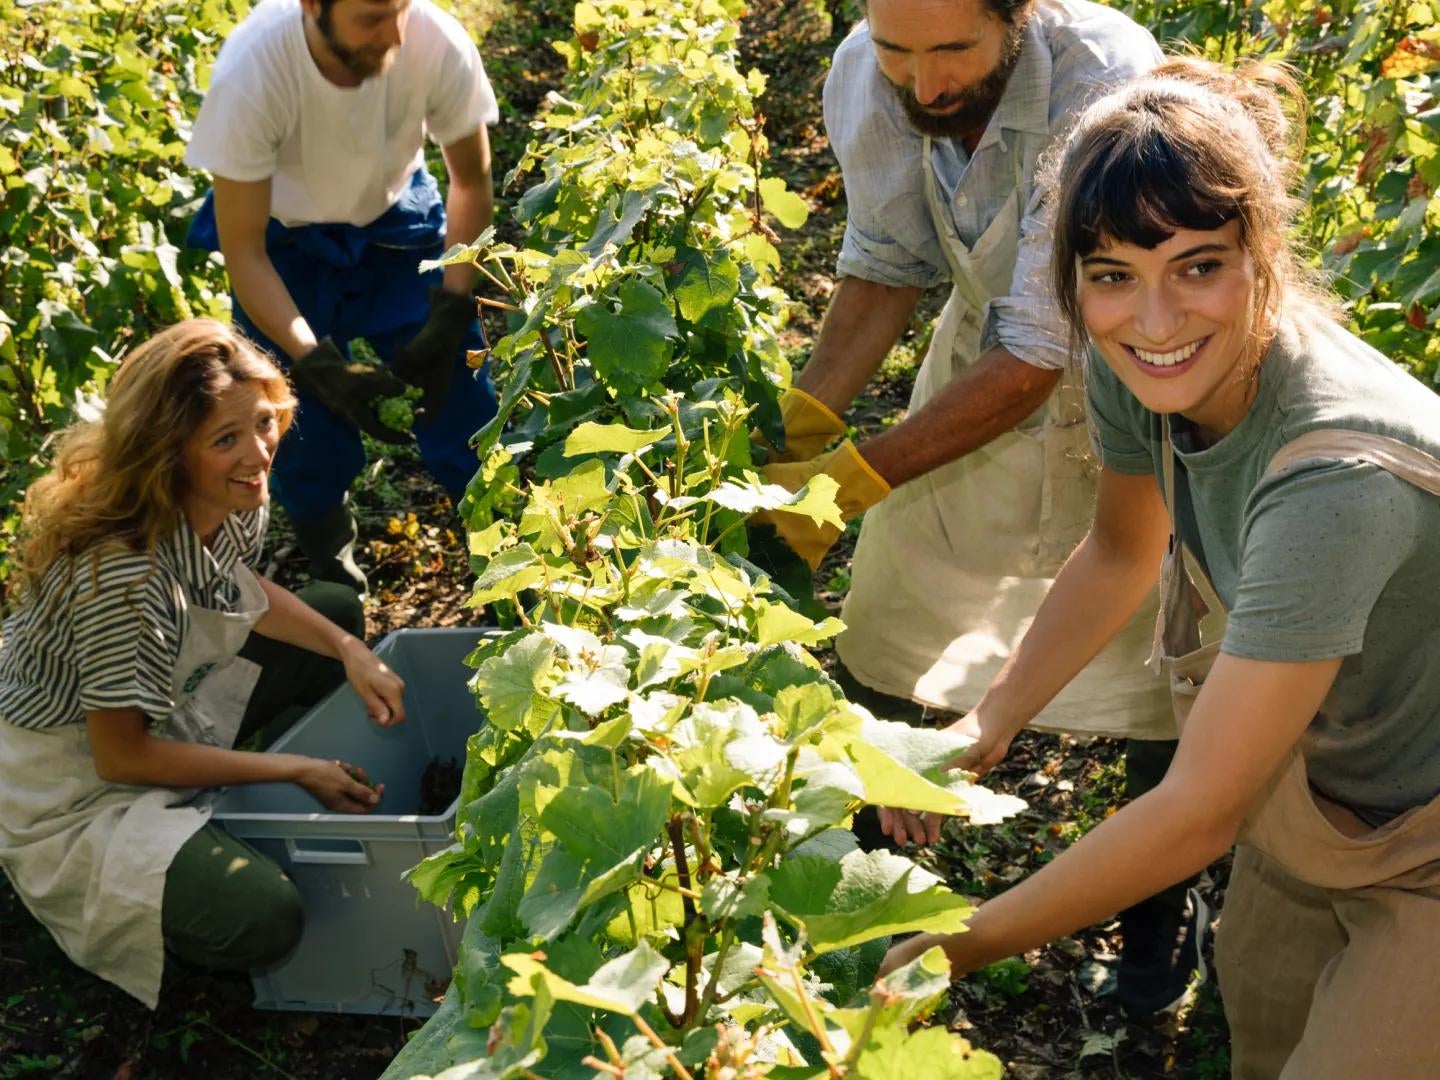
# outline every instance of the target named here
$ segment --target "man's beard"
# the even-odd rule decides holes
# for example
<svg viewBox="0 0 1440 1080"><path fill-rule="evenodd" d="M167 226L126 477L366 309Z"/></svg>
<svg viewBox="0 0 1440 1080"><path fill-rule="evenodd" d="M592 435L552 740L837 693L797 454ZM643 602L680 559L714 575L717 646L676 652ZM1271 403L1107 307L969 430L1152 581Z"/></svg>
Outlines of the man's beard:
<svg viewBox="0 0 1440 1080"><path fill-rule="evenodd" d="M921 104L911 89L891 83L908 121L921 134L936 138L958 138L982 132L1001 100L1021 53L1026 23L1026 19L1008 27L997 66L978 83L955 93L943 96L927 106Z"/></svg>
<svg viewBox="0 0 1440 1080"><path fill-rule="evenodd" d="M352 75L363 80L382 74L388 68L391 57L388 50L377 59L371 54L346 46L334 33L332 14L329 8L323 8L316 20L316 24L327 47Z"/></svg>

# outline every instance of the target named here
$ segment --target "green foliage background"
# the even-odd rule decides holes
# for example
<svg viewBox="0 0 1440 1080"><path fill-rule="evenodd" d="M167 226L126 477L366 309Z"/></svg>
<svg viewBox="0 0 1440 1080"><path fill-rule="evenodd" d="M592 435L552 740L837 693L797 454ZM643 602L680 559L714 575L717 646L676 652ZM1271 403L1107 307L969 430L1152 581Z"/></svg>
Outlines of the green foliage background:
<svg viewBox="0 0 1440 1080"><path fill-rule="evenodd" d="M249 0L51 0L41 3L0 0L0 238L0 449L0 582L8 575L7 553L24 487L37 471L46 438L69 422L103 386L126 344L156 328L196 314L227 315L222 272L206 255L183 247L188 220L204 191L204 182L182 165L186 140L220 42L250 6Z"/></svg>

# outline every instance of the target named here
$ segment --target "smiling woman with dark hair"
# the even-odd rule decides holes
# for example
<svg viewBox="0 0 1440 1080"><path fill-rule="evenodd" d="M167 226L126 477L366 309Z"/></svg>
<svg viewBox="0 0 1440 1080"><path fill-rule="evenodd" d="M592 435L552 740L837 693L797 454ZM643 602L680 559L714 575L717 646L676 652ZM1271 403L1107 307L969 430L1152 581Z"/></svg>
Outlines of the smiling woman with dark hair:
<svg viewBox="0 0 1440 1080"><path fill-rule="evenodd" d="M939 942L960 974L1095 922L1196 870L1238 843L1216 954L1238 1078L1428 1080L1440 1074L1440 1049L1431 1030L1440 1005L1440 741L1440 398L1339 326L1289 243L1298 90L1283 71L1257 65L1237 72L1192 59L1173 61L1095 104L1081 118L1056 159L1055 287L1078 340L1088 340L1087 397L1102 474L1092 530L1057 578L1024 641L962 727L978 739L959 763L982 773L1003 758L1014 735L1091 660L1160 578L1162 606L1151 664L1169 676L1183 738L1162 784L1113 816L1037 875L981 907L964 935L915 938L891 949L887 969Z"/></svg>
<svg viewBox="0 0 1440 1080"><path fill-rule="evenodd" d="M231 748L252 738L271 739L347 678L378 724L402 720L402 682L358 639L364 621L358 597L344 586L320 583L295 596L255 573L268 517L268 476L278 444L290 421L295 400L276 366L226 325L195 319L164 331L127 354L111 382L103 417L73 426L60 439L54 467L28 491L22 525L21 600L0 641L0 862L20 896L71 958L154 1007L167 952L198 967L240 970L265 966L283 957L297 941L303 918L295 888L275 863L211 825L202 789L237 783L294 782L333 812L365 812L380 796L340 762L284 753L250 753Z"/></svg>

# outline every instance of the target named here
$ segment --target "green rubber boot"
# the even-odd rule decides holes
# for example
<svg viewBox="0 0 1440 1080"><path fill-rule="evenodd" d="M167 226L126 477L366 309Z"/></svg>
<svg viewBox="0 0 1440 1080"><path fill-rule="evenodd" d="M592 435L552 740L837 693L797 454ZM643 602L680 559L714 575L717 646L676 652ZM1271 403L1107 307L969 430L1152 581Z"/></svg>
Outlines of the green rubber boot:
<svg viewBox="0 0 1440 1080"><path fill-rule="evenodd" d="M354 546L358 536L358 524L348 505L343 502L319 517L300 520L292 519L292 524L298 545L310 561L310 572L317 581L328 581L348 586L364 597L368 591L367 579L354 560Z"/></svg>

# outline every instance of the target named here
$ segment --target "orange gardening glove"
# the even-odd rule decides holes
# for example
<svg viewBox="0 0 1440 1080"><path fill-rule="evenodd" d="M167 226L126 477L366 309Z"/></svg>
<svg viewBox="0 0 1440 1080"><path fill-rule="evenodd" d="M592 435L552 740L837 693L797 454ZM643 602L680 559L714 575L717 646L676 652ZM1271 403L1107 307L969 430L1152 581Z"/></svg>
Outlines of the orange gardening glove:
<svg viewBox="0 0 1440 1080"><path fill-rule="evenodd" d="M766 481L795 492L819 475L829 476L838 486L835 499L842 518L849 522L890 494L891 487L865 460L853 443L847 439L834 450L806 461L769 464L761 470ZM750 520L772 525L784 541L809 564L813 572L818 569L825 555L840 536L841 530L829 522L817 522L803 514L777 509L756 513Z"/></svg>
<svg viewBox="0 0 1440 1080"><path fill-rule="evenodd" d="M792 387L782 393L779 402L784 429L786 445L784 451L776 450L764 436L757 431L752 436L752 441L767 449L769 464L805 462L819 455L834 438L845 433L846 426L842 419L816 398L802 390Z"/></svg>

